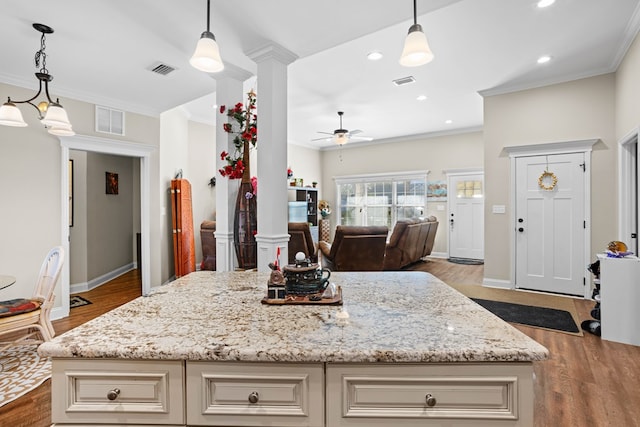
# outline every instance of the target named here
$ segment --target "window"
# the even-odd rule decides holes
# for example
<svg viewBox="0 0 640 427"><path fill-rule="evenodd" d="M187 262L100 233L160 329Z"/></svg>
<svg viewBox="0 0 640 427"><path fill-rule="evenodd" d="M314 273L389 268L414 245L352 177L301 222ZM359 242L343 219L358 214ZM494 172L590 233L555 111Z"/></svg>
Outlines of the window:
<svg viewBox="0 0 640 427"><path fill-rule="evenodd" d="M423 217L426 211L427 189L426 180L428 172L420 172L409 174L388 174L342 177L336 178L338 199L337 208L339 215L339 224L346 225L374 225L387 226L390 231L398 220Z"/></svg>

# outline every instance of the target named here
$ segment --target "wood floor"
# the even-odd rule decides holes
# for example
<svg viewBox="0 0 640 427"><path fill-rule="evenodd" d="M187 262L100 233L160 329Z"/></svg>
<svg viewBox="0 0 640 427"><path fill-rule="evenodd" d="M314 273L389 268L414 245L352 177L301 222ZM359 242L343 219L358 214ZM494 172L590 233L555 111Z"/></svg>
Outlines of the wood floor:
<svg viewBox="0 0 640 427"><path fill-rule="evenodd" d="M518 325L514 326L549 349L550 360L534 363L535 380L535 427L640 427L640 347L625 345L606 341L587 333L581 337ZM90 300L93 304L72 309L70 317L53 323L58 334L77 326L140 295L140 275L134 270L94 290L80 295ZM50 379L34 391L0 409L0 427L44 427L50 425ZM477 266L453 264L441 259L432 259L415 265L411 269L430 272L445 282L481 285L483 277L483 266ZM581 319L589 319L594 302L575 299L575 304Z"/></svg>

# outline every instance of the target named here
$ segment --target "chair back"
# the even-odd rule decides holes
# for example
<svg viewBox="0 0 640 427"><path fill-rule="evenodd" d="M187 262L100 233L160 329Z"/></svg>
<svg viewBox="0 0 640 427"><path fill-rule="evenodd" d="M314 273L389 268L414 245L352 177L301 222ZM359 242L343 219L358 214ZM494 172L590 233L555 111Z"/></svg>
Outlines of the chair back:
<svg viewBox="0 0 640 427"><path fill-rule="evenodd" d="M312 262L317 262L317 256L315 246L310 230L309 224L306 222L288 222L288 233L290 237L288 245L288 264L295 264L295 256L297 252L303 252L307 258L310 258Z"/></svg>
<svg viewBox="0 0 640 427"><path fill-rule="evenodd" d="M51 249L42 264L37 281L33 298L42 300L43 302L41 307L45 310L52 307L55 298L54 289L60 275L64 261L64 250L60 245Z"/></svg>
<svg viewBox="0 0 640 427"><path fill-rule="evenodd" d="M337 271L382 271L383 265L388 228L385 226L344 226L338 225L336 229L334 240L331 246L329 257L332 261L333 269Z"/></svg>

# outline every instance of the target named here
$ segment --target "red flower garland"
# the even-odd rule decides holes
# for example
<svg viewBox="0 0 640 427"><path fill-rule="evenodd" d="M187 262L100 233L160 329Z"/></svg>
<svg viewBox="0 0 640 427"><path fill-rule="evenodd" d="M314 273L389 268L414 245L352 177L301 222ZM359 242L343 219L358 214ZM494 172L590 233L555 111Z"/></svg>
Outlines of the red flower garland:
<svg viewBox="0 0 640 427"><path fill-rule="evenodd" d="M220 154L221 160L226 160L228 164L218 171L222 176L231 179L241 179L248 161L248 153L245 154L245 141L248 148L256 147L257 143L257 114L253 113L256 108L256 95L253 91L249 91L246 106L241 103L237 103L233 108L227 110L223 104L220 108L220 115L226 113L228 117L234 120L238 124L226 123L223 126L224 131L231 134L235 134L233 141L235 149L233 155L224 151Z"/></svg>

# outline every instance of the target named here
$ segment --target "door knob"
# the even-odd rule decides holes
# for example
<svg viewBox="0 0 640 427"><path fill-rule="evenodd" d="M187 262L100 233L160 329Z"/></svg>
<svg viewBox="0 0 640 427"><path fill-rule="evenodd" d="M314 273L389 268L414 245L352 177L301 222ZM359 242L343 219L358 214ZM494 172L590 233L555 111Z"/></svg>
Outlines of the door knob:
<svg viewBox="0 0 640 427"><path fill-rule="evenodd" d="M525 230L523 229L525 228L522 227L518 228L519 233L520 232L523 232Z"/></svg>
<svg viewBox="0 0 640 427"><path fill-rule="evenodd" d="M250 394L248 398L249 402L253 404L257 403L259 400L259 396L258 392L255 391L251 393Z"/></svg>
<svg viewBox="0 0 640 427"><path fill-rule="evenodd" d="M525 220L522 218L518 218L518 222L521 223Z"/></svg>

